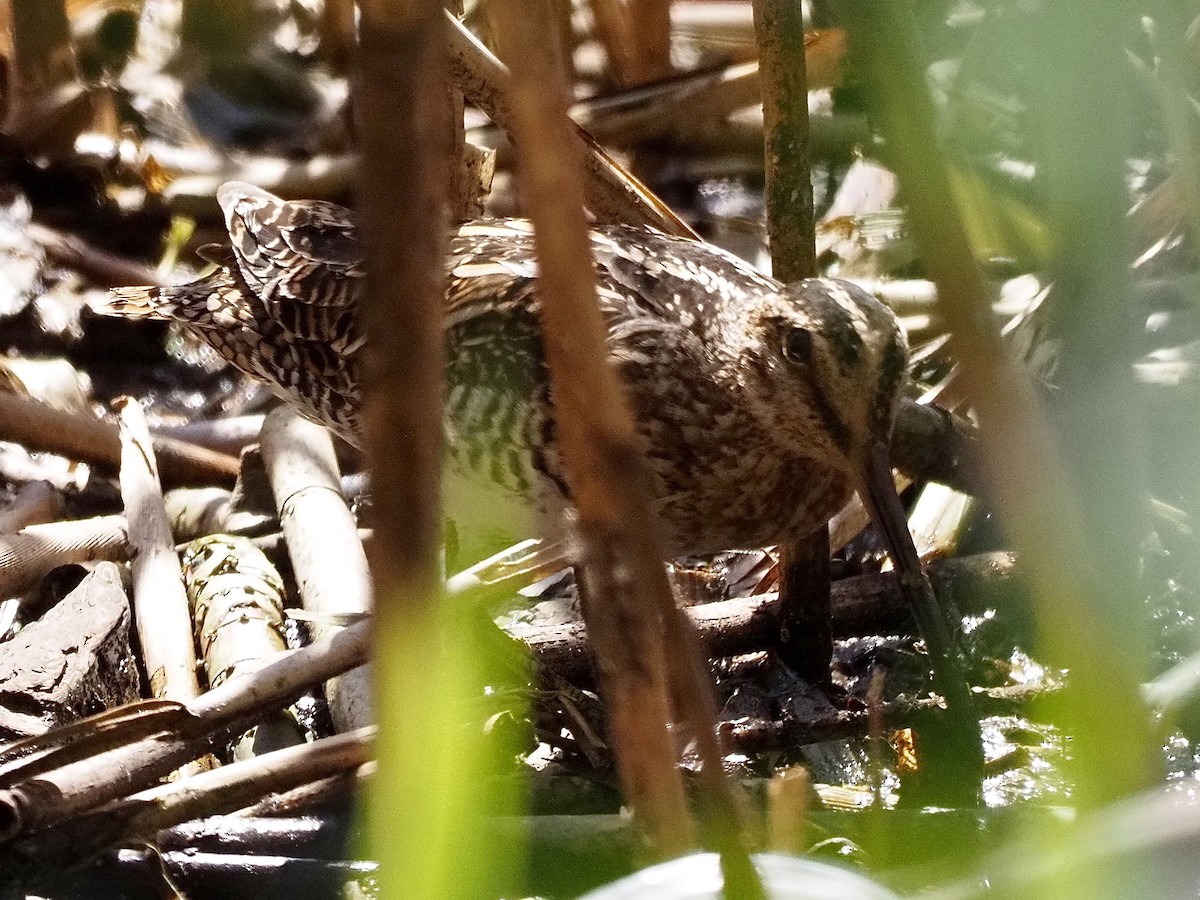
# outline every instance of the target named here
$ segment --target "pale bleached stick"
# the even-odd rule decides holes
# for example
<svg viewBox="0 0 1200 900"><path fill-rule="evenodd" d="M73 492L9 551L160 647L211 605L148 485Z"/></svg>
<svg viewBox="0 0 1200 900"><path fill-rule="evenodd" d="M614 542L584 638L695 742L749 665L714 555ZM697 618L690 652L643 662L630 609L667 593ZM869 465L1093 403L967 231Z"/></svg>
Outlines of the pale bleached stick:
<svg viewBox="0 0 1200 900"><path fill-rule="evenodd" d="M338 465L329 431L304 419L285 407L268 414L261 436L262 452L304 608L315 615L317 637L328 633L330 627L319 624L319 619L369 612L371 605L371 583L366 558L353 516L341 492ZM373 722L369 671L364 667L326 685L331 715L338 731L347 731Z"/></svg>
<svg viewBox="0 0 1200 900"><path fill-rule="evenodd" d="M190 613L179 561L164 505L151 439L141 407L135 399L121 398L114 403L120 417L121 459L120 482L132 552L133 602L136 623L152 695L157 698L187 700L199 695Z"/></svg>

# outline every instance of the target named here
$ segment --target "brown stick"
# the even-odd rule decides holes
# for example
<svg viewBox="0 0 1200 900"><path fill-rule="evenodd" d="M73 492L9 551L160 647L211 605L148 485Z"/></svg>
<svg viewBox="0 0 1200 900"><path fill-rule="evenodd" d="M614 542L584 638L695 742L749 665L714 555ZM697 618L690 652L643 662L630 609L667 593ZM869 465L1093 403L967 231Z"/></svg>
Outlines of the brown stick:
<svg viewBox="0 0 1200 900"><path fill-rule="evenodd" d="M669 77L672 71L670 60L670 0L591 0L590 4L598 34L605 47L610 75L621 85L631 86Z"/></svg>
<svg viewBox="0 0 1200 900"><path fill-rule="evenodd" d="M754 0L753 9L759 50L763 105L767 212L773 276L786 283L818 276L814 235L814 213L809 160L809 123L804 31L800 4L784 0Z"/></svg>
<svg viewBox="0 0 1200 900"><path fill-rule="evenodd" d="M755 0L753 5L755 29L759 51L764 119L764 149L768 230L773 276L787 283L818 276L815 246L813 199L809 159L808 95L802 10L798 4L782 0ZM781 658L805 679L817 684L829 684L832 637L829 624L830 602L830 537L827 525L809 535L788 540L780 548L780 609L779 650Z"/></svg>
<svg viewBox="0 0 1200 900"><path fill-rule="evenodd" d="M693 135L716 128L716 124L735 111L757 104L760 99L758 63L743 63L729 66L718 71L698 73L630 93L625 101L622 96L584 99L573 105L570 117L603 144L627 146L659 138L679 139L682 133Z"/></svg>
<svg viewBox="0 0 1200 900"><path fill-rule="evenodd" d="M159 285L165 282L154 269L124 257L93 247L81 238L33 222L24 229L31 239L45 250L47 256L56 263L81 274L97 285L104 287Z"/></svg>
<svg viewBox="0 0 1200 900"><path fill-rule="evenodd" d="M641 459L631 415L606 350L605 329L597 304L579 168L580 154L566 115L568 99L560 62L544 38L550 29L547 8L537 0L508 0L495 10L512 56L511 113L521 159L522 188L535 228L535 242L540 268L541 317L562 449L569 470L581 544L584 612L608 706L618 765L628 799L659 853L669 856L687 847L693 839L675 756L668 731L667 676L656 614L669 616L674 609L659 539L646 500L649 480ZM705 758L705 771L722 771L720 754ZM694 728L713 737L712 721L693 719ZM689 670L690 659L677 662Z"/></svg>
<svg viewBox="0 0 1200 900"><path fill-rule="evenodd" d="M824 525L808 536L789 540L780 546L778 590L780 595L778 626L775 641L779 657L798 675L811 684L828 686L832 684L831 663L833 651L833 635L831 627L831 545L829 525Z"/></svg>
<svg viewBox="0 0 1200 900"><path fill-rule="evenodd" d="M11 4L11 21L16 79L29 88L48 89L74 78L74 61L71 46L70 27L63 0L15 0Z"/></svg>
<svg viewBox="0 0 1200 900"><path fill-rule="evenodd" d="M233 456L239 456L246 447L258 441L265 417L260 413L211 420L199 420L180 425L160 427L151 431L157 437L177 440Z"/></svg>
<svg viewBox="0 0 1200 900"><path fill-rule="evenodd" d="M369 549L376 601L376 655L373 661L382 741L370 823L377 851L387 855L381 870L382 893L393 896L448 895L467 896L474 881L448 866L476 820L462 789L449 783L473 776L461 768L472 752L448 717L462 713L454 690L469 662L453 652L461 646L442 618L439 548L441 524L439 518L444 366L443 299L449 177L453 139L448 107L447 19L458 22L437 0L412 0L408 3L360 2L359 88L356 97L362 152L358 197L367 263L366 289L359 307L368 337L364 367L363 447L376 491L372 519L374 536ZM417 729L412 722L431 705L437 707L431 726ZM438 761L431 767L413 765L426 752ZM404 323L404 340L394 340L396 323Z"/></svg>
<svg viewBox="0 0 1200 900"><path fill-rule="evenodd" d="M847 710L828 707L826 711L808 718L790 717L779 719L746 719L730 723L727 730L729 743L740 752L750 754L784 751L804 745L869 735L873 716L887 728L911 727L928 729L931 723L941 721L952 715L940 699L930 698L913 699L902 696L879 704L877 708ZM1064 690L1062 681L1051 680L1044 683L981 690L977 696L981 715L1013 715L1034 702L1045 699Z"/></svg>
<svg viewBox="0 0 1200 900"><path fill-rule="evenodd" d="M969 494L978 494L984 487L984 478L980 468L980 434L969 420L940 407L904 399L898 410L891 451L892 463L902 473L912 478L935 481Z"/></svg>
<svg viewBox="0 0 1200 900"><path fill-rule="evenodd" d="M138 401L123 398L114 404L119 412L122 453L120 480L129 532L133 575L132 604L152 696L180 700L191 699L199 694L190 612L179 562L164 505L148 429Z"/></svg>
<svg viewBox="0 0 1200 900"><path fill-rule="evenodd" d="M49 452L102 467L112 473L120 467L120 441L117 425L85 415L62 412L39 402L0 392L0 439L19 443L29 449ZM153 450L160 459L162 478L170 485L215 483L233 485L240 466L236 458L173 439L160 437L153 440Z"/></svg>
<svg viewBox="0 0 1200 900"><path fill-rule="evenodd" d="M345 74L349 67L355 42L355 6L353 0L326 0L322 7L320 26L320 54L335 73Z"/></svg>

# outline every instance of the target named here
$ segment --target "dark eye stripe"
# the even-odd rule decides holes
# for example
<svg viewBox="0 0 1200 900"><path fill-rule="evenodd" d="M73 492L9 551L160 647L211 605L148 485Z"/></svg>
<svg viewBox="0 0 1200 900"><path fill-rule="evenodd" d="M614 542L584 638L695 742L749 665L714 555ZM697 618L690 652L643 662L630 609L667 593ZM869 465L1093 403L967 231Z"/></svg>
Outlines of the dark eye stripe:
<svg viewBox="0 0 1200 900"><path fill-rule="evenodd" d="M859 363L865 350L865 345L855 325L852 315L839 303L827 298L815 311L819 319L819 330L837 362L843 374L848 375Z"/></svg>
<svg viewBox="0 0 1200 900"><path fill-rule="evenodd" d="M838 414L836 407L829 401L817 380L813 379L809 384L809 391L812 402L812 406L835 445L845 452L850 451L851 437L850 430Z"/></svg>
<svg viewBox="0 0 1200 900"><path fill-rule="evenodd" d="M886 350L880 365L878 388L874 401L872 412L872 422L880 432L890 423L893 406L904 377L908 357L899 341L890 344Z"/></svg>
<svg viewBox="0 0 1200 900"><path fill-rule="evenodd" d="M864 349L864 344L857 330L851 326L846 328L836 329L830 329L826 334L826 341L832 349L836 357L843 374L847 374L858 364Z"/></svg>

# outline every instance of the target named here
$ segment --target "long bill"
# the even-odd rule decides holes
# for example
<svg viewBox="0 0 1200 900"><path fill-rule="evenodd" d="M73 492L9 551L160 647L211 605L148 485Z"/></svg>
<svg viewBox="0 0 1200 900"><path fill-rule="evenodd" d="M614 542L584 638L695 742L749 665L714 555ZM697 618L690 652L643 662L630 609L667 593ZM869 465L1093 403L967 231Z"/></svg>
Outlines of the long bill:
<svg viewBox="0 0 1200 900"><path fill-rule="evenodd" d="M965 789L973 782L973 792L978 793L984 763L979 720L965 676L961 654L922 566L908 526L907 518L895 489L887 445L877 442L868 449L860 477L859 494L873 521L881 533L899 576L900 590L910 608L927 649L933 674L934 685L945 701L950 725L945 736L952 744L953 753L946 755Z"/></svg>

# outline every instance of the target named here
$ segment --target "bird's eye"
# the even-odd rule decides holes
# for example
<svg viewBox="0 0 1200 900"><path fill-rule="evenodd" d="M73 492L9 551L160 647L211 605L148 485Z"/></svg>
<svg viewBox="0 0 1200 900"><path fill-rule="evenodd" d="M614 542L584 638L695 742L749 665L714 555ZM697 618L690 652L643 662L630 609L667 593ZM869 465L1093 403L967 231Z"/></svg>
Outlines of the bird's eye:
<svg viewBox="0 0 1200 900"><path fill-rule="evenodd" d="M786 359L793 364L804 365L810 361L813 347L813 338L811 332L804 328L797 327L789 330L784 338L783 347L783 353Z"/></svg>

